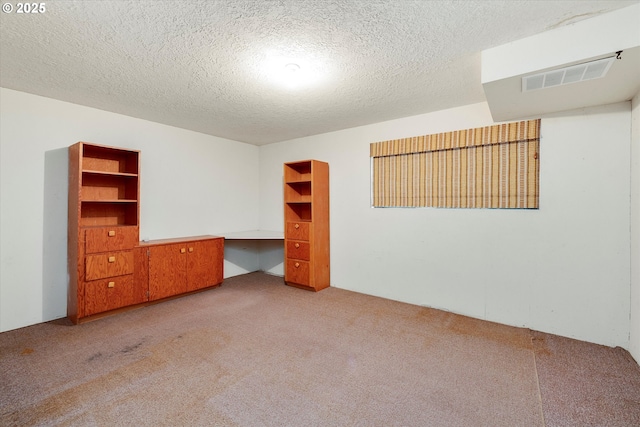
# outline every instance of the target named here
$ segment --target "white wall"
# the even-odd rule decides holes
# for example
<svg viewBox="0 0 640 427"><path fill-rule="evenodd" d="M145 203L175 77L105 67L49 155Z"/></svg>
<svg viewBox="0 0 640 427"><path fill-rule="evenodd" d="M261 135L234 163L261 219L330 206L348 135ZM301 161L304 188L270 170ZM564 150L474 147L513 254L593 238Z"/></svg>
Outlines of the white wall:
<svg viewBox="0 0 640 427"><path fill-rule="evenodd" d="M0 89L0 237L0 332L66 316L67 268L66 254L68 146L79 141L83 141L141 150L141 238L154 239L209 234L257 228L259 220L258 200L258 173L259 151L258 147L103 111L6 89ZM257 260L255 252L244 255L241 251L232 255L239 263L225 262L225 277L257 269Z"/></svg>
<svg viewBox="0 0 640 427"><path fill-rule="evenodd" d="M631 305L630 328L630 344L629 348L630 352L636 361L640 363L640 92L632 99L632 126L631 169L632 173L631 188L631 222L630 226L631 238Z"/></svg>
<svg viewBox="0 0 640 427"><path fill-rule="evenodd" d="M489 125L493 123L485 103L264 146L260 148L124 116L0 88L0 332L66 316L66 235L67 147L79 140L142 150L141 183L141 237L153 239L254 229L282 230L282 162L313 158L329 161L331 178L331 265L333 286L456 312L488 320L540 330L607 345L629 348L637 361L640 350L640 285L638 279L638 219L639 101L621 103L543 117L541 151L541 210L371 209L369 142ZM267 249L268 256L257 259L254 247L228 245L233 262L225 261L225 277L261 268L282 275L282 248L276 245ZM630 146L633 116L633 208L630 204L631 185ZM630 209L635 233L630 238Z"/></svg>
<svg viewBox="0 0 640 427"><path fill-rule="evenodd" d="M629 225L630 164L629 160L631 115L629 102L612 105L556 114L543 118L541 134L540 210L408 209L371 209L370 204L370 176L369 143L379 141L484 126L494 123L485 103L263 146L260 151L260 227L282 231L282 162L312 158L330 163L331 213L331 286L450 311L497 322L539 330L611 346L629 347L630 240ZM282 264L273 271L282 273Z"/></svg>

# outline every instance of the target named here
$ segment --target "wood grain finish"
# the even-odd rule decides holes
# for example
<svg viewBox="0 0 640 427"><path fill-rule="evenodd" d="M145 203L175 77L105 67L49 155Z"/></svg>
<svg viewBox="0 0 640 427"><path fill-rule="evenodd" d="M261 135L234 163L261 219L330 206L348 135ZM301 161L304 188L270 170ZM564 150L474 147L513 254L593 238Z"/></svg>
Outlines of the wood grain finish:
<svg viewBox="0 0 640 427"><path fill-rule="evenodd" d="M284 163L284 185L285 253L285 282L290 285L316 291L323 289L330 286L330 249L329 212L329 167L327 163L315 160Z"/></svg>
<svg viewBox="0 0 640 427"><path fill-rule="evenodd" d="M97 144L79 143L83 145L83 161L84 165L83 170L88 171L94 171L110 173L135 174L139 174L139 151L101 145Z"/></svg>
<svg viewBox="0 0 640 427"><path fill-rule="evenodd" d="M188 276L187 287L188 292L208 287L212 285L221 283L223 279L222 276L223 269L220 263L223 259L223 251L224 239L215 239L211 240L207 240L192 242L187 245L187 272Z"/></svg>
<svg viewBox="0 0 640 427"><path fill-rule="evenodd" d="M310 261L310 246L308 242L292 240L286 240L288 258Z"/></svg>
<svg viewBox="0 0 640 427"><path fill-rule="evenodd" d="M78 323L183 294L218 285L223 282L224 239L216 236L200 236L139 242L139 168L140 152L136 151L80 142L69 147L68 269L69 273L68 316L72 322Z"/></svg>
<svg viewBox="0 0 640 427"><path fill-rule="evenodd" d="M110 252L102 254L86 255L85 280L89 281L107 277L118 276L126 274L132 274L134 268L133 251L121 251L117 252Z"/></svg>
<svg viewBox="0 0 640 427"><path fill-rule="evenodd" d="M92 281L86 285L85 317L106 311L136 304L143 302L139 294L136 290L132 274L121 276L111 277L104 279Z"/></svg>
<svg viewBox="0 0 640 427"><path fill-rule="evenodd" d="M285 276L289 282L305 286L311 286L310 277L310 263L305 261L292 259L287 259L286 264Z"/></svg>
<svg viewBox="0 0 640 427"><path fill-rule="evenodd" d="M192 238L178 239L170 239L141 243L141 247L147 248L149 252L149 300L153 301L217 285L223 282L224 239L220 237L206 236L201 236Z"/></svg>
<svg viewBox="0 0 640 427"><path fill-rule="evenodd" d="M133 248L134 262L133 278L138 298L141 302L145 302L149 300L149 265L148 248L138 246Z"/></svg>
<svg viewBox="0 0 640 427"><path fill-rule="evenodd" d="M83 227L108 226L131 225L137 225L138 221L138 203L131 201L124 202L114 201L107 202L91 201L85 201L81 203L81 215L79 219L79 225Z"/></svg>
<svg viewBox="0 0 640 427"><path fill-rule="evenodd" d="M152 301L187 292L187 284L186 245L182 243L174 244L162 244L148 247L149 255L149 300Z"/></svg>
<svg viewBox="0 0 640 427"><path fill-rule="evenodd" d="M289 239L302 240L308 241L310 234L310 224L305 222L299 221L293 222L287 222L285 228L285 239Z"/></svg>
<svg viewBox="0 0 640 427"><path fill-rule="evenodd" d="M83 200L87 201L118 200L136 200L137 179L137 175L112 175L89 172L83 172L82 181L82 192Z"/></svg>
<svg viewBox="0 0 640 427"><path fill-rule="evenodd" d="M138 227L125 227L115 226L113 227L106 227L85 229L85 252L88 254L109 251L115 251L133 248L138 242Z"/></svg>
<svg viewBox="0 0 640 427"><path fill-rule="evenodd" d="M76 144L69 147L68 205L67 244L67 256L69 280L67 298L67 314L69 318L73 323L77 323L80 316L82 316L83 305L79 304L81 299L84 295L83 277L84 259L84 240L80 238L80 232L79 228L80 220L80 187L79 183L81 178L80 165L80 145Z"/></svg>
<svg viewBox="0 0 640 427"><path fill-rule="evenodd" d="M132 274L134 270L134 256L132 250L139 240L139 151L123 149L80 142L69 147L69 162L68 257L69 285L67 313L72 322L77 323L89 316L137 303L145 299L147 291L137 287ZM127 286L108 286L112 277L129 277L126 281Z"/></svg>

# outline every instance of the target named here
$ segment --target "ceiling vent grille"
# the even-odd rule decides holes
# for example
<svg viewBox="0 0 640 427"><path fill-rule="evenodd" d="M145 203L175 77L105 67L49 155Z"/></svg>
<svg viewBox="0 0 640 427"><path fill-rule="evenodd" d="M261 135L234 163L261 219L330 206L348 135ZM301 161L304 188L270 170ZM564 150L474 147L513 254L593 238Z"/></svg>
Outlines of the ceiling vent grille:
<svg viewBox="0 0 640 427"><path fill-rule="evenodd" d="M616 57L611 57L554 70L528 76L522 78L522 91L524 92L547 88L601 78L606 75Z"/></svg>

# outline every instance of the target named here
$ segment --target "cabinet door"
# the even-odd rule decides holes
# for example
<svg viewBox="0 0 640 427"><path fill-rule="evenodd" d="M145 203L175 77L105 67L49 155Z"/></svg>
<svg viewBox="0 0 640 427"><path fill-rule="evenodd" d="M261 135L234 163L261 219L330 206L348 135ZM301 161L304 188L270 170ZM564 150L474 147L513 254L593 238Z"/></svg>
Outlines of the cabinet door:
<svg viewBox="0 0 640 427"><path fill-rule="evenodd" d="M187 255L186 244L173 244L153 246L149 246L149 299L150 301L180 294L187 291Z"/></svg>
<svg viewBox="0 0 640 427"><path fill-rule="evenodd" d="M188 291L192 291L215 285L223 281L221 260L223 259L223 239L214 239L201 241L189 242L187 245L188 258L187 259Z"/></svg>

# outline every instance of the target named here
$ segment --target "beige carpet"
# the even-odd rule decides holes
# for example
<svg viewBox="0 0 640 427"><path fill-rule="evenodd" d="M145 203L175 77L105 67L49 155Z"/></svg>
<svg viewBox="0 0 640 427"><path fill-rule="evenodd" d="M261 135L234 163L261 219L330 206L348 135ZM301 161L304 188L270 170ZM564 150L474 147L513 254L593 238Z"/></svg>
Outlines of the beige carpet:
<svg viewBox="0 0 640 427"><path fill-rule="evenodd" d="M0 334L0 426L114 426L119 425L214 426L518 426L587 425L574 408L593 415L589 420L611 426L640 425L640 369L622 349L626 385L618 390L627 398L624 405L617 403L618 395L609 399L606 414L578 396L564 396L568 385L555 377L553 353L560 353L563 341L548 343L557 337L537 333L534 345L530 330L502 326L430 309L331 288L315 293L284 286L280 277L254 273L225 280L220 288L76 326L61 320ZM571 405L548 404L558 399L557 389ZM584 343L588 351L612 350ZM541 362L546 377L537 382ZM611 411L625 411L624 417L613 417ZM601 380L587 386L600 388Z"/></svg>

